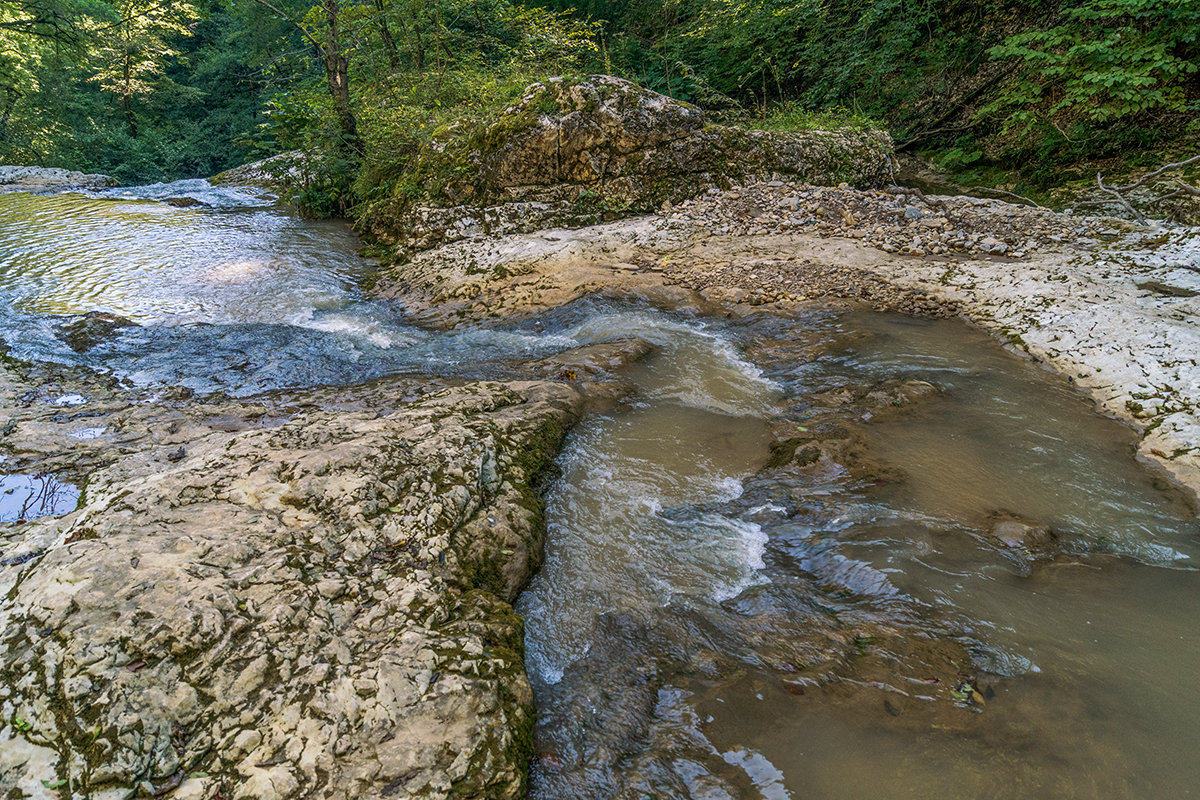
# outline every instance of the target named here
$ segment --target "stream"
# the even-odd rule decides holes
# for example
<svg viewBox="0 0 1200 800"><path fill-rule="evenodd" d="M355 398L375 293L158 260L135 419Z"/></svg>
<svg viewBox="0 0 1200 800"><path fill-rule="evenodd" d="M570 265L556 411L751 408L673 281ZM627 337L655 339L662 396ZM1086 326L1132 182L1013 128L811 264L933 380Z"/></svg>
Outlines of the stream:
<svg viewBox="0 0 1200 800"><path fill-rule="evenodd" d="M519 361L630 335L655 344L655 352L623 374L638 388L632 400L587 417L569 436L547 491L546 563L516 605L526 622L526 659L538 709L530 792L533 798L681 797L700 798L1177 798L1200 794L1200 762L1195 759L1200 643L1192 631L1200 602L1200 525L1181 495L1134 462L1134 432L1094 413L1081 395L962 322L826 309L718 320L590 297L524 322L435 332L407 324L398 308L366 298L358 285L374 269L345 225L299 220L254 191L189 182L85 194L0 194L0 335L15 357L88 366L138 388L175 385L242 397L270 390L353 384L399 372L504 379ZM785 430L810 436L821 424L854 429L869 468L815 470L778 463L772 446ZM44 514L68 513L79 496L46 476L0 475L0 523L19 518L8 506L40 502ZM995 546L987 534L998 513L1048 526L1057 538L1054 551L1036 559ZM930 383L938 392L894 414L873 414L846 400L859 388L909 381ZM133 323L81 354L62 339L60 325L89 311L118 315ZM966 702L956 697L955 675L970 676ZM186 197L200 204L183 207L162 201Z"/></svg>

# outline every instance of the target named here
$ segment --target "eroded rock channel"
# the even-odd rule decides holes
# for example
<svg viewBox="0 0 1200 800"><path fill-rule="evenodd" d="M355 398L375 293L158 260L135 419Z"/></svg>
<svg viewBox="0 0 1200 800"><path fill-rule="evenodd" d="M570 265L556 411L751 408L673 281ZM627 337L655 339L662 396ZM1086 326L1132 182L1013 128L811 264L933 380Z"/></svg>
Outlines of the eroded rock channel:
<svg viewBox="0 0 1200 800"><path fill-rule="evenodd" d="M489 174L485 210L442 202L411 209L393 261L376 274L345 227L299 221L258 191L196 183L81 193L0 195L0 472L0 788L6 798L671 797L703 798L925 796L1178 798L1200 779L1193 758L1196 578L1200 533L1185 485L1196 458L1186 447L1160 457L1170 472L1150 473L1133 456L1152 439L1094 412L1077 389L953 316L964 310L987 329L985 278L1036 251L1069 245L1081 261L1124 228L974 201L795 184L797 178L829 183L844 154L887 147L879 136L750 137L758 160L726 175L730 137L690 111L596 81L536 88L513 111L533 131L501 154L469 153ZM605 148L621 150L598 187L628 202L667 201L657 214L581 228L513 234L598 213L575 202ZM1190 429L1188 366L1172 361L1181 389L1155 388L1164 441ZM692 202L655 194L681 157L693 164L687 190L711 192ZM574 129L587 141L542 176L537 149ZM651 110L679 128L656 137L623 138ZM1152 301L1158 315L1187 315L1187 294ZM1115 382L1100 401L1127 397Z"/></svg>

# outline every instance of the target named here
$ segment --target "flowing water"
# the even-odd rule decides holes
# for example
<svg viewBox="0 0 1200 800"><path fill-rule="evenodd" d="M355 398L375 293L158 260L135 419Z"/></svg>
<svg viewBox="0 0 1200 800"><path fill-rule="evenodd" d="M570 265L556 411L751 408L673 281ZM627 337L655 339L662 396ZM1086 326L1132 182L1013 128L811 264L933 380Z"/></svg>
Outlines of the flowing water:
<svg viewBox="0 0 1200 800"><path fill-rule="evenodd" d="M110 372L135 385L179 384L201 391L246 395L274 388L348 383L401 372L472 372L481 363L560 350L574 341L514 332L475 331L438 336L405 323L390 305L365 301L357 284L374 266L356 253L358 240L344 223L303 221L248 190L215 188L202 181L182 182L89 194L32 195L20 193L0 194L0 330L16 357L87 364ZM80 356L58 336L58 327L72 316L90 312L112 313L136 323ZM196 199L206 205L179 208L160 201L163 197Z"/></svg>
<svg viewBox="0 0 1200 800"><path fill-rule="evenodd" d="M536 798L667 797L716 798L986 797L1175 798L1199 791L1195 619L1200 530L1190 508L1133 461L1133 433L1093 414L1072 390L958 322L818 311L788 319L762 315L739 321L698 319L631 304L584 301L525 323L436 334L407 324L394 307L364 299L357 284L372 269L343 225L300 221L253 192L183 182L92 194L0 195L0 334L16 356L88 365L138 387L171 384L244 396L268 389L355 383L394 372L504 377L517 361L611 338L641 336L657 349L625 375L640 389L633 401L586 419L570 436L548 494L547 563L518 603L526 619L528 665L539 709L531 794ZM932 382L941 392L897 416L845 413L877 471L872 479L839 469L803 472L772 461L778 432L816 427L830 398L883 380ZM0 475L0 522L70 510L79 492L49 476ZM1057 556L1032 561L993 545L986 533L998 511L1043 523L1057 532ZM89 311L116 314L134 322L82 354L66 346L60 326ZM955 702L948 693L956 671L973 674L980 702Z"/></svg>

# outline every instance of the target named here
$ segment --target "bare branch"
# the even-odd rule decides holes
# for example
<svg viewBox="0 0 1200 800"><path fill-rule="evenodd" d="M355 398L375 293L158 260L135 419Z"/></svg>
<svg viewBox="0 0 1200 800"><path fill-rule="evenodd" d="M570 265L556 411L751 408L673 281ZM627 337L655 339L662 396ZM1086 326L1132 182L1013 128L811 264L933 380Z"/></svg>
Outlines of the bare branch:
<svg viewBox="0 0 1200 800"><path fill-rule="evenodd" d="M1115 187L1110 187L1119 192L1124 192L1143 185L1146 181L1150 180L1167 171L1189 165L1193 163L1200 162L1200 154L1182 161L1168 164L1143 176L1135 182L1127 185Z"/></svg>
<svg viewBox="0 0 1200 800"><path fill-rule="evenodd" d="M1045 207L1029 198L1015 193L990 187L976 186L967 187L967 191L972 191L989 192L1014 198L1025 202L1034 207L1041 208Z"/></svg>
<svg viewBox="0 0 1200 800"><path fill-rule="evenodd" d="M1181 188L1174 194L1179 194L1184 193L1196 196L1200 196L1200 188L1184 183L1181 179L1176 179L1174 183Z"/></svg>
<svg viewBox="0 0 1200 800"><path fill-rule="evenodd" d="M1100 173L1097 173L1096 182L1099 189L1114 199L1078 202L1076 206L1089 206L1106 205L1115 202L1141 223L1145 224L1145 219L1133 206L1123 193L1142 186L1167 171L1180 168L1200 161L1200 155L1180 161L1168 164L1144 175L1132 183L1121 186L1109 186L1104 184ZM1142 201L1147 206L1157 205L1167 200L1182 196L1193 196L1200 197L1200 189L1177 178L1173 182L1179 188L1165 194Z"/></svg>
<svg viewBox="0 0 1200 800"><path fill-rule="evenodd" d="M1097 172L1096 182L1099 189L1115 198L1116 201L1141 224L1147 223L1144 216L1134 208L1118 189L1106 186L1103 182L1101 173Z"/></svg>

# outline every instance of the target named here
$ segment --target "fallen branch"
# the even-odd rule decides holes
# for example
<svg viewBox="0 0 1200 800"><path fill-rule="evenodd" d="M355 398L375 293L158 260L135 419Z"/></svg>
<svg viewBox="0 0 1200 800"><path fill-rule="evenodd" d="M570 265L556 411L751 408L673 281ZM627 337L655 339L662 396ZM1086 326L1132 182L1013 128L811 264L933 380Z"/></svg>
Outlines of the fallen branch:
<svg viewBox="0 0 1200 800"><path fill-rule="evenodd" d="M1132 183L1120 186L1111 186L1104 184L1101 173L1097 173L1096 183L1099 189L1113 198L1113 200L1087 201L1078 203L1075 205L1104 205L1115 201L1120 205L1140 223L1145 224L1145 217L1134 208L1124 193L1140 187L1155 178L1172 169L1178 169L1200 161L1200 154L1181 161L1170 163L1144 175ZM1180 196L1193 196L1200 197L1200 188L1191 185L1176 177L1173 182L1178 188L1166 194L1143 201L1146 206L1155 205Z"/></svg>
<svg viewBox="0 0 1200 800"><path fill-rule="evenodd" d="M1128 200L1122 195L1118 189L1106 186L1103 182L1101 173L1098 172L1096 178L1097 185L1100 190L1114 197L1117 202L1141 224L1147 223L1144 216L1134 208Z"/></svg>
<svg viewBox="0 0 1200 800"><path fill-rule="evenodd" d="M1174 196L1180 194L1189 194L1195 196L1200 196L1200 188L1189 185L1178 179L1176 179L1175 184L1181 188L1169 196Z"/></svg>
<svg viewBox="0 0 1200 800"><path fill-rule="evenodd" d="M1139 186L1163 173L1172 169L1184 167L1193 163L1200 162L1200 154L1182 161L1168 164L1161 167L1143 176L1133 183L1127 185L1115 187L1110 187L1120 192L1128 191Z"/></svg>
<svg viewBox="0 0 1200 800"><path fill-rule="evenodd" d="M1046 208L1030 198L1011 192L991 187L978 186L966 187L967 191L989 192L1017 199L1025 202L1034 207L1041 208Z"/></svg>

